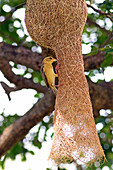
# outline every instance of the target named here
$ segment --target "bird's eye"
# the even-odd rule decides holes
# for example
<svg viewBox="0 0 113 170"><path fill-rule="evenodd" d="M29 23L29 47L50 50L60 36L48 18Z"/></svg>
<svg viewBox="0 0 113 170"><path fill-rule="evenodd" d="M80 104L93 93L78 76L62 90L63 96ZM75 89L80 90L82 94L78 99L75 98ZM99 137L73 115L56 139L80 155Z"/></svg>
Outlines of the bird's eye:
<svg viewBox="0 0 113 170"><path fill-rule="evenodd" d="M49 59L52 59L52 57L49 57Z"/></svg>

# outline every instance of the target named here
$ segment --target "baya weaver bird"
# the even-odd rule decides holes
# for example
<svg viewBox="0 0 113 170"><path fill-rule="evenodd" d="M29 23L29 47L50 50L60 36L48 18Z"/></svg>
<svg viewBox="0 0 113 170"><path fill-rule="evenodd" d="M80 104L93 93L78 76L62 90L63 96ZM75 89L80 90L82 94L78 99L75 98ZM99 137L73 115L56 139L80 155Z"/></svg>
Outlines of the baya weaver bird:
<svg viewBox="0 0 113 170"><path fill-rule="evenodd" d="M41 71L43 79L45 82L47 87L52 89L55 94L56 94L57 90L56 87L59 85L55 85L55 78L58 77L58 74L55 74L54 70L53 63L57 61L56 59L50 56L45 58L44 59L42 63Z"/></svg>

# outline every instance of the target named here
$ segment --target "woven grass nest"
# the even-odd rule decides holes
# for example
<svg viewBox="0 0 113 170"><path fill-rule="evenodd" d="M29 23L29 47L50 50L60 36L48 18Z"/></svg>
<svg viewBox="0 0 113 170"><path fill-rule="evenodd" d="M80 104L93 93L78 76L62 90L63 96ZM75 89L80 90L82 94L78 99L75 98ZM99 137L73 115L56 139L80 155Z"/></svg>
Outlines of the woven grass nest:
<svg viewBox="0 0 113 170"><path fill-rule="evenodd" d="M30 35L35 42L42 46L51 48L55 51L56 55L57 61L60 62L60 67L58 71L59 75L59 82L64 85L60 87L57 92L55 108L54 119L54 138L50 154L49 159L55 160L57 164L75 161L79 164L90 164L96 161L101 161L105 156L98 137L94 121L88 86L84 73L84 66L83 61L81 39L82 41L82 32L86 21L87 15L86 3L85 0L27 0L26 11L26 15L25 19L27 28Z"/></svg>

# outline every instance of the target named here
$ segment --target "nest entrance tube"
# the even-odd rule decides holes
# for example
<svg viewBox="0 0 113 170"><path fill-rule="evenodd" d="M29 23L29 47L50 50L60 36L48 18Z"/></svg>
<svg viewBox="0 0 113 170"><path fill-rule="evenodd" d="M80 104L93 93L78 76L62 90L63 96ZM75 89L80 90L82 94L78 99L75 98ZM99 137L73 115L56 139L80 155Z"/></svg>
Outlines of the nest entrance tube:
<svg viewBox="0 0 113 170"><path fill-rule="evenodd" d="M59 75L59 83L64 84L60 88L59 86L56 99L54 119L54 138L49 158L53 160L58 164L63 163L75 161L79 164L93 163L97 160L101 160L101 158L105 157L97 134L93 116L91 103L90 100L88 86L84 73L84 69L82 51L81 41L82 37L82 33L87 16L87 12L85 0L61 0L57 1L53 0L27 0L26 11L26 16L25 20L28 31L33 40L41 46L48 47L54 50L56 54L57 60L60 64L60 67L58 71Z"/></svg>
<svg viewBox="0 0 113 170"><path fill-rule="evenodd" d="M74 51L72 56L71 54L71 61L70 58L70 54L67 47L67 49L64 54L61 50L59 48L57 52L56 50L56 54L62 58L61 63L62 63L61 67L59 71L60 79L60 83L64 84L59 89L57 93L57 97L56 101L54 117L54 138L52 147L49 159L50 158L54 160L59 164L62 162L63 163L68 163L76 160L77 164L90 164L96 161L101 161L104 156L104 154L98 137L94 120L92 110L87 82L84 74L83 59L78 55L78 50ZM69 47L68 43L66 46ZM75 49L77 44L75 44Z"/></svg>

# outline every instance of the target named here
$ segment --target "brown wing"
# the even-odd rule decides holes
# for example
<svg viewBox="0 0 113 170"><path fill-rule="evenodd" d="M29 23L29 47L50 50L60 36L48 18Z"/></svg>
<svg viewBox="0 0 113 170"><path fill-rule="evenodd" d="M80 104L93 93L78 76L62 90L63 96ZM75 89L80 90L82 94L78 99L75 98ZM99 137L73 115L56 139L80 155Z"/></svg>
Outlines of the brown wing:
<svg viewBox="0 0 113 170"><path fill-rule="evenodd" d="M42 63L41 70L42 77L47 87L49 88L49 86L46 76L44 72L44 65Z"/></svg>

